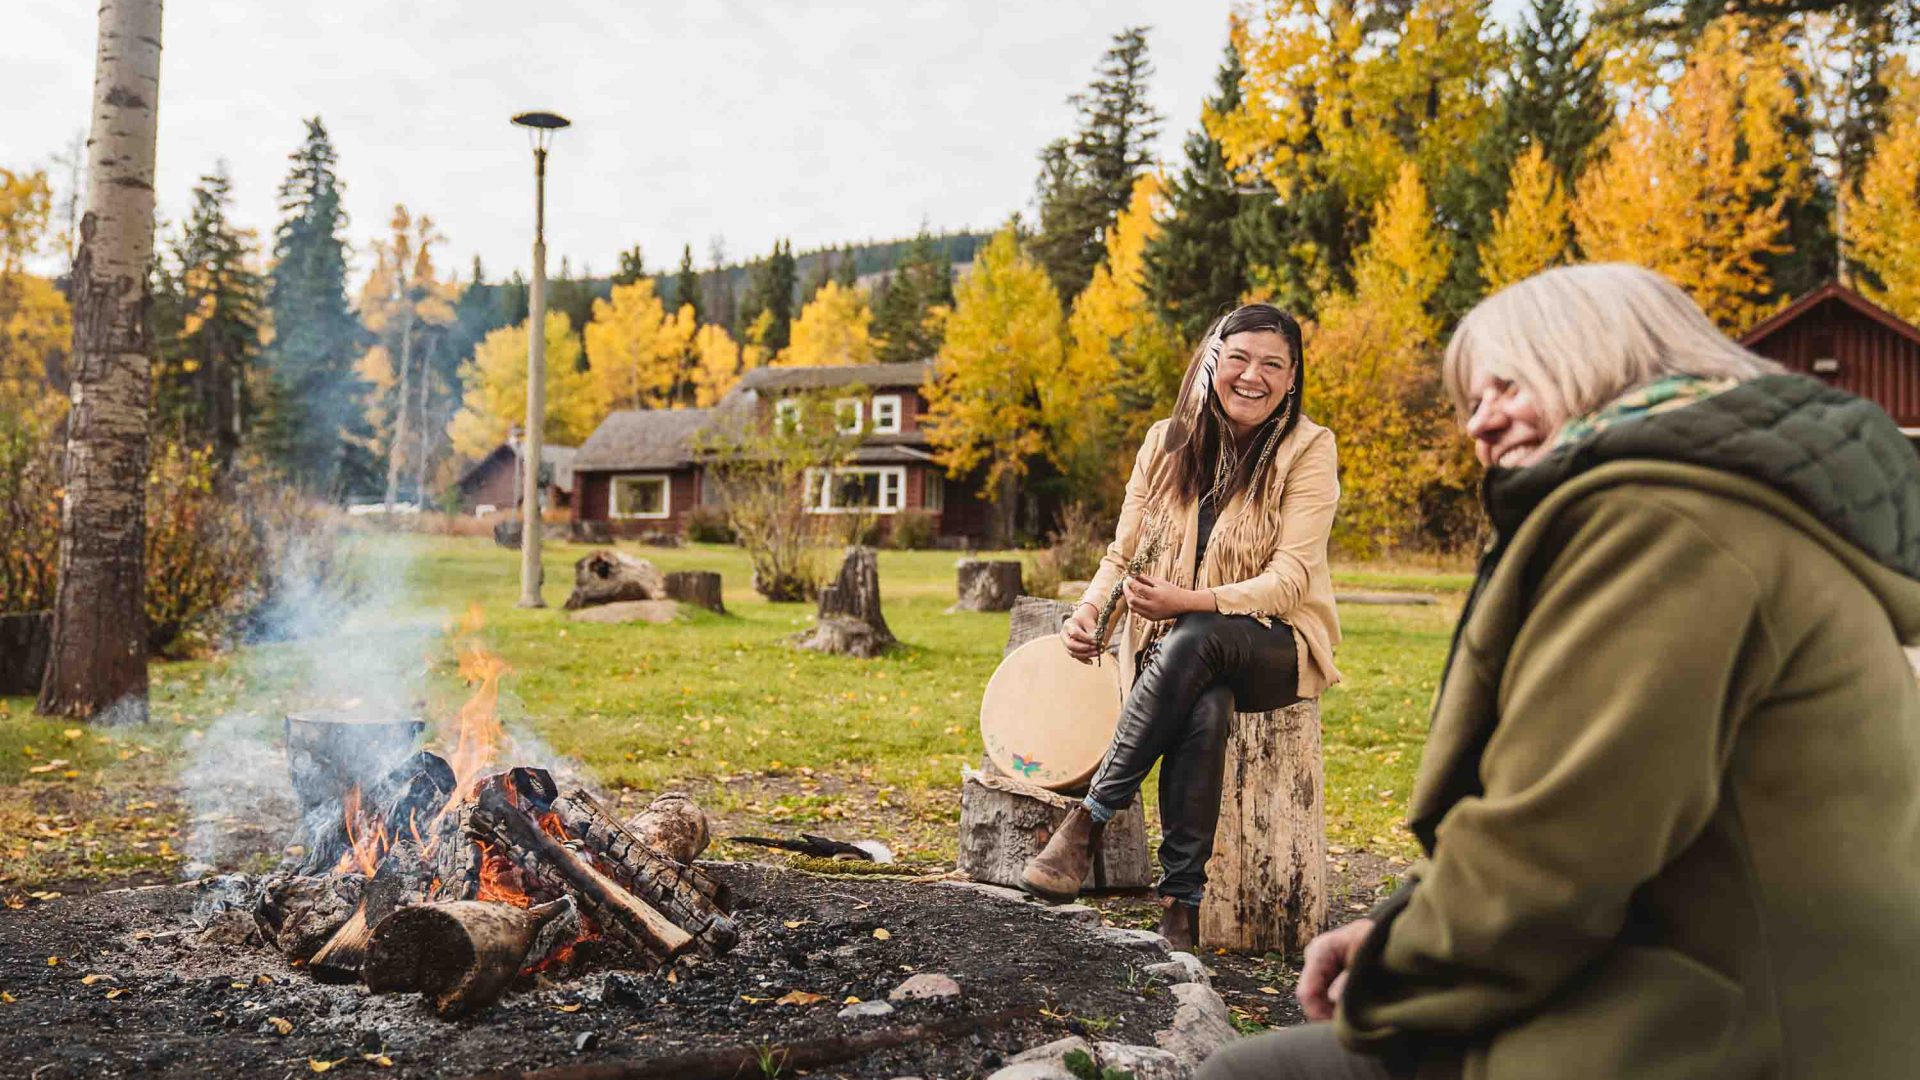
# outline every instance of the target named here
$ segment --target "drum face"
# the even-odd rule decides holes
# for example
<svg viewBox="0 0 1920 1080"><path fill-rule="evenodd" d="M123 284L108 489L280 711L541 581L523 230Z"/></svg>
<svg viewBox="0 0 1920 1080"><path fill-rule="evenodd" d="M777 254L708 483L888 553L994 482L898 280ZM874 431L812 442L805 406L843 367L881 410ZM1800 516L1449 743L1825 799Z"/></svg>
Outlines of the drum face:
<svg viewBox="0 0 1920 1080"><path fill-rule="evenodd" d="M1070 656L1058 635L1049 635L1024 644L1005 657L988 683L981 705L981 732L989 760L1007 775L1050 790L1079 788L1090 780L1112 739L1122 702L1119 663L1111 656L1105 657L1099 667L1080 663Z"/></svg>

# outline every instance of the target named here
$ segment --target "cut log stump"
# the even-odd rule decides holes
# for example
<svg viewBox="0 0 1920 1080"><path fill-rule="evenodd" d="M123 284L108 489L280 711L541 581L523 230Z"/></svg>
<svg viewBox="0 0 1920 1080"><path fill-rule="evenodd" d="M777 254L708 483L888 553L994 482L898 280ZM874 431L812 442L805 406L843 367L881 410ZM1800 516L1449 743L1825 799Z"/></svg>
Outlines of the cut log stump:
<svg viewBox="0 0 1920 1080"><path fill-rule="evenodd" d="M675 571L665 575L666 594L670 599L703 607L716 613L725 614L722 598L722 577L718 572L702 571Z"/></svg>
<svg viewBox="0 0 1920 1080"><path fill-rule="evenodd" d="M953 610L968 611L1009 611L1022 593L1022 564L1014 560L963 560L957 566L957 601Z"/></svg>
<svg viewBox="0 0 1920 1080"><path fill-rule="evenodd" d="M1025 862L1042 849L1078 798L1031 786L995 772L966 770L962 784L958 869L975 881L1016 888ZM1153 880L1144 809L1137 795L1131 804L1109 821L1083 888L1099 890L1145 889Z"/></svg>
<svg viewBox="0 0 1920 1080"><path fill-rule="evenodd" d="M527 908L492 902L460 901L402 907L383 920L373 931L363 972L367 986L375 993L420 992L428 997L438 1015L446 1019L470 1014L495 1003L519 973L540 929L550 920L573 910L572 901L563 899Z"/></svg>
<svg viewBox="0 0 1920 1080"><path fill-rule="evenodd" d="M799 637L796 643L799 648L866 658L879 656L897 644L881 612L876 556L872 548L857 546L849 548L835 580L821 590L816 625Z"/></svg>
<svg viewBox="0 0 1920 1080"><path fill-rule="evenodd" d="M1319 701L1307 700L1272 712L1235 714L1230 726L1222 804L1198 927L1201 946L1257 955L1272 951L1297 956L1325 926L1327 901L1326 838Z"/></svg>
<svg viewBox="0 0 1920 1080"><path fill-rule="evenodd" d="M1040 850L1077 799L1029 785L1004 775L983 758L981 770L963 772L958 869L978 881L1017 888L1025 861ZM1085 887L1109 890L1148 888L1153 879L1144 809L1137 795L1131 804L1110 822ZM1023 595L1013 602L1006 653L1042 636L1057 633L1061 620L1072 611L1070 603Z"/></svg>
<svg viewBox="0 0 1920 1080"><path fill-rule="evenodd" d="M575 562L575 587L565 604L566 610L577 610L583 607L622 601L667 599L665 577L649 560L610 549L591 552Z"/></svg>

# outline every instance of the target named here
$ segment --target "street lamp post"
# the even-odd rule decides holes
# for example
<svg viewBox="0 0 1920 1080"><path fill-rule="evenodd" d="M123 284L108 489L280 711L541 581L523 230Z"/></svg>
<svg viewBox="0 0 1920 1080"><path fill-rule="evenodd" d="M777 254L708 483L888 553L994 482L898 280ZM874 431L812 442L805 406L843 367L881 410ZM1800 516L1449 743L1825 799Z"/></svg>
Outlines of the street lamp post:
<svg viewBox="0 0 1920 1080"><path fill-rule="evenodd" d="M568 120L551 112L529 112L515 115L511 122L528 130L533 144L536 186L536 222L528 325L529 347L526 421L522 438L521 474L521 595L517 605L523 608L545 607L541 593L542 577L541 555L540 474L545 412L545 307L544 183L547 148L555 132L570 125Z"/></svg>

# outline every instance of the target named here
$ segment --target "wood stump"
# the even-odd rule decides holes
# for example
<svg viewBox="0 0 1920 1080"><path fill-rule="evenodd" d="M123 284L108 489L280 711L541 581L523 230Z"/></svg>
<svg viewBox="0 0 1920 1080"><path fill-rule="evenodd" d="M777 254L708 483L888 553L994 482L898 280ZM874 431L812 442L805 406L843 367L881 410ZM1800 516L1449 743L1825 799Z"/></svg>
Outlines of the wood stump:
<svg viewBox="0 0 1920 1080"><path fill-rule="evenodd" d="M610 549L604 549L586 555L575 562L576 584L564 606L568 610L621 601L667 599L665 576L648 560Z"/></svg>
<svg viewBox="0 0 1920 1080"><path fill-rule="evenodd" d="M31 695L39 692L51 645L51 612L31 612L29 613L0 615L0 695Z"/></svg>
<svg viewBox="0 0 1920 1080"><path fill-rule="evenodd" d="M719 614L725 613L722 597L722 577L718 572L700 571L678 571L665 574L665 592L670 599L702 607Z"/></svg>
<svg viewBox="0 0 1920 1080"><path fill-rule="evenodd" d="M1007 611L1013 607L1022 590L1022 564L1013 560L963 560L957 565L957 587L958 599L952 610L971 611Z"/></svg>
<svg viewBox="0 0 1920 1080"><path fill-rule="evenodd" d="M1325 927L1327 902L1326 837L1319 701L1315 698L1271 712L1235 714L1230 728L1222 804L1198 927L1200 945L1253 955L1273 951L1299 957L1309 941Z"/></svg>
<svg viewBox="0 0 1920 1080"><path fill-rule="evenodd" d="M983 757L981 770L963 772L958 868L975 880L1018 888L1020 870L1027 859L1040 850L1077 799L1073 796L1044 790L1006 776ZM1153 880L1144 809L1138 797L1109 823L1085 887L1114 890L1146 888ZM1071 612L1071 603L1021 595L1011 607L1006 654L1034 639L1058 632L1060 621Z"/></svg>
<svg viewBox="0 0 1920 1080"><path fill-rule="evenodd" d="M796 643L800 648L866 658L878 656L897 644L881 612L876 555L870 547L849 547L835 580L821 589L816 626L801 635Z"/></svg>
<svg viewBox="0 0 1920 1080"><path fill-rule="evenodd" d="M611 544L616 540L610 522L596 519L582 519L569 521L569 535L573 542L587 544Z"/></svg>

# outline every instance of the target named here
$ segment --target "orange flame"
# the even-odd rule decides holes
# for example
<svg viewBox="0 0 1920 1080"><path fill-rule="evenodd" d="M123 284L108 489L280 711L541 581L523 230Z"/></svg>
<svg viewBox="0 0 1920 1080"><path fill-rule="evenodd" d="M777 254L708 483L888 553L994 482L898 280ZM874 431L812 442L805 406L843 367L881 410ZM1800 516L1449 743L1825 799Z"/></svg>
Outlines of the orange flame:
<svg viewBox="0 0 1920 1080"><path fill-rule="evenodd" d="M356 784L348 793L343 802L344 823L349 842L349 848L334 869L337 874L356 870L370 877L375 874L380 861L392 846L392 838L388 835L383 822L375 821L369 823L364 812L360 787Z"/></svg>
<svg viewBox="0 0 1920 1080"><path fill-rule="evenodd" d="M470 797L472 786L483 768L493 763L505 735L497 715L500 678L510 669L500 657L475 643L462 649L459 668L461 676L469 685L478 684L473 694L461 708L456 723L454 748L448 759L456 781L449 805L454 805Z"/></svg>

